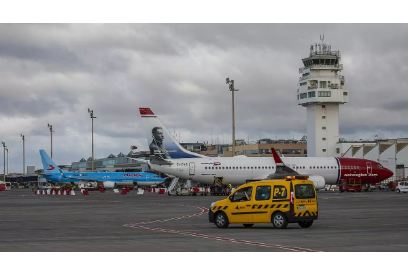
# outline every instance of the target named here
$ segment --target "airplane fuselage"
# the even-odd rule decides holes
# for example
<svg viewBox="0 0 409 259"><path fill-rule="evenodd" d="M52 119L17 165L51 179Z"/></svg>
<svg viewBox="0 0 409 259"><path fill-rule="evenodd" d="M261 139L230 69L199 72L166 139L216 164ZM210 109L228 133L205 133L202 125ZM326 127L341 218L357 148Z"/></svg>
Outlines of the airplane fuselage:
<svg viewBox="0 0 409 259"><path fill-rule="evenodd" d="M57 173L46 174L44 175L47 180L54 183L74 183L76 184L80 182L111 182L116 184L131 185L148 186L162 183L164 179L152 173L142 172L71 172L62 170Z"/></svg>
<svg viewBox="0 0 409 259"><path fill-rule="evenodd" d="M235 185L244 183L248 180L259 180L267 178L276 172L276 165L274 161L271 157L206 157L202 158L194 158L168 159L173 165L161 165L151 164L152 169L184 179L190 179L205 184L212 184L216 177L222 177L225 184L229 183ZM320 176L324 178L326 184L337 184L342 180L359 179L362 184L370 184L379 182L391 176L391 172L376 162L364 159L348 158L322 157L282 157L283 162L289 167L293 169L302 175L316 176Z"/></svg>

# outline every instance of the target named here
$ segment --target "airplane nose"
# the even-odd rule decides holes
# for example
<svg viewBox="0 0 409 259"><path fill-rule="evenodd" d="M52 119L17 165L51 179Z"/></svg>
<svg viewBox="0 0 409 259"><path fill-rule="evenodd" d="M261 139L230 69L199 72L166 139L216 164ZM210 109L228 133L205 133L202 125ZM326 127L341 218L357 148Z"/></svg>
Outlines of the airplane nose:
<svg viewBox="0 0 409 259"><path fill-rule="evenodd" d="M390 170L386 168L382 169L384 170L381 170L380 176L381 180L382 181L387 179L391 177L392 175L393 177L393 172Z"/></svg>

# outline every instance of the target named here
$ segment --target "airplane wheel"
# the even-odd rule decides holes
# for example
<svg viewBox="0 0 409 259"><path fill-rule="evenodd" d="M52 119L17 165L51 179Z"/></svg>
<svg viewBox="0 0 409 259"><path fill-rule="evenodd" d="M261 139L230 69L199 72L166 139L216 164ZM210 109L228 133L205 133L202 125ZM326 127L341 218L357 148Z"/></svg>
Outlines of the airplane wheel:
<svg viewBox="0 0 409 259"><path fill-rule="evenodd" d="M272 221L273 227L279 229L283 229L287 228L288 222L287 218L284 214L280 212L275 212L272 217Z"/></svg>
<svg viewBox="0 0 409 259"><path fill-rule="evenodd" d="M396 192L399 193L400 193L400 189L397 189Z"/></svg>
<svg viewBox="0 0 409 259"><path fill-rule="evenodd" d="M246 228L249 228L253 226L255 224L244 224L242 225Z"/></svg>
<svg viewBox="0 0 409 259"><path fill-rule="evenodd" d="M303 228L308 228L312 226L313 222L313 220L305 220L307 221L302 221L298 222L299 226Z"/></svg>
<svg viewBox="0 0 409 259"><path fill-rule="evenodd" d="M222 212L218 212L215 216L215 225L219 228L227 228L229 224L229 222L227 216Z"/></svg>

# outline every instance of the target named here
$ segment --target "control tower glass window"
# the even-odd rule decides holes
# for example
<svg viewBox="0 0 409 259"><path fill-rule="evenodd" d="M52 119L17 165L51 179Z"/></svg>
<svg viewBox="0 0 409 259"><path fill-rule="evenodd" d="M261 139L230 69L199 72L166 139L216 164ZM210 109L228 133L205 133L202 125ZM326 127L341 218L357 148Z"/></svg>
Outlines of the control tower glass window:
<svg viewBox="0 0 409 259"><path fill-rule="evenodd" d="M327 82L325 81L320 81L320 88L326 88L327 84Z"/></svg>

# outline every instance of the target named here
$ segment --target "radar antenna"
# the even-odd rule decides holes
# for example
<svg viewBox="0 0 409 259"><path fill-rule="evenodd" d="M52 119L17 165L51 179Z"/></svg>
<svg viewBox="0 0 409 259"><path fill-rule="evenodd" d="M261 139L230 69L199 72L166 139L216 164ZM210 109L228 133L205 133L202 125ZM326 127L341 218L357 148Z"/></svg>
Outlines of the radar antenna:
<svg viewBox="0 0 409 259"><path fill-rule="evenodd" d="M324 39L325 37L323 33L321 36L320 34L320 40L322 44L324 41Z"/></svg>

